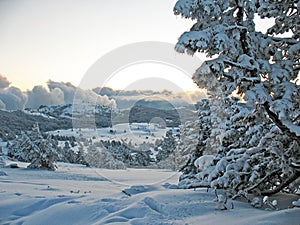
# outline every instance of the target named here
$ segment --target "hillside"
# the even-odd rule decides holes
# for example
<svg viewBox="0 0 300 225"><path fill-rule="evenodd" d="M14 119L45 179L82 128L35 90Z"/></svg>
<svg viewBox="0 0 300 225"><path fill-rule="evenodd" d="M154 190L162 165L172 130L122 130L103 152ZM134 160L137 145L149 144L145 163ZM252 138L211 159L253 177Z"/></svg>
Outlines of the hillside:
<svg viewBox="0 0 300 225"><path fill-rule="evenodd" d="M195 115L193 111L187 108L174 109L176 108L166 110L155 107L151 107L137 104L129 110L112 110L111 108L99 106L89 109L89 111L83 106L78 112L73 110L73 104L63 104L65 105L46 106L42 106L37 109L26 109L23 111L18 110L16 111L6 111L0 110L0 137L4 140L8 140L12 139L23 131L30 130L35 123L39 123L41 131L45 132L48 131L69 129L76 125L76 127L81 128L89 127L90 123L95 123L97 128L110 127L113 125L123 123L147 123L155 121L163 126L170 127L177 127L182 124L187 120Z"/></svg>
<svg viewBox="0 0 300 225"><path fill-rule="evenodd" d="M19 110L15 111L4 111L0 110L0 136L3 140L14 139L15 135L19 135L23 131L30 130L35 123L39 123L41 131L47 131L61 129L68 129L72 127L72 123L70 119L61 117L54 118L43 115L31 115Z"/></svg>

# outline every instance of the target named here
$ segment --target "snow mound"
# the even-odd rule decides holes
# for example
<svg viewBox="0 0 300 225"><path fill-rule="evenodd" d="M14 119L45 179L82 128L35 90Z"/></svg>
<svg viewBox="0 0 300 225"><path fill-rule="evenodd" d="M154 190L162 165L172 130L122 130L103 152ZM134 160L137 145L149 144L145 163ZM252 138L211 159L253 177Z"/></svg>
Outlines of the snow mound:
<svg viewBox="0 0 300 225"><path fill-rule="evenodd" d="M7 175L4 171L0 171L0 176L7 176Z"/></svg>
<svg viewBox="0 0 300 225"><path fill-rule="evenodd" d="M293 206L300 207L300 199L296 200L298 201L294 201L292 202Z"/></svg>
<svg viewBox="0 0 300 225"><path fill-rule="evenodd" d="M122 192L129 196L139 194L141 193L153 191L157 189L155 186L147 185L134 185L127 189L122 190Z"/></svg>
<svg viewBox="0 0 300 225"><path fill-rule="evenodd" d="M162 185L164 188L169 189L178 189L179 188L178 185L166 183Z"/></svg>

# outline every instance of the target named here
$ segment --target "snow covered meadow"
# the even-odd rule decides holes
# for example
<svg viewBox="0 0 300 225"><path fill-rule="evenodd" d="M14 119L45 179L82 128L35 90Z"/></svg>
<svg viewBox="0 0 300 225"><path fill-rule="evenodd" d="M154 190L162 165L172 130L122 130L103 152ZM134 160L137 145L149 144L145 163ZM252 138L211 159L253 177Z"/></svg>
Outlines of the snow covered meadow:
<svg viewBox="0 0 300 225"><path fill-rule="evenodd" d="M47 132L50 134L64 136L69 136L69 137L73 136L77 138L84 138L86 139L94 137L94 141L105 140L112 140L126 142L131 142L138 145L144 142L151 143L155 143L156 140L160 140L165 136L166 132L169 128L160 128L157 124L137 123L131 123L133 124L125 123L120 123L122 124L117 124L111 127L108 127L93 129L86 128L80 129L59 130Z"/></svg>
<svg viewBox="0 0 300 225"><path fill-rule="evenodd" d="M283 224L298 225L300 220L300 209L296 208L280 210L263 210L253 208L250 204L239 201L228 201L229 210L216 210L215 194L204 189L190 190L177 189L179 173L166 170L138 169L114 170L91 168L76 164L58 163L58 170L54 172L43 170L31 170L23 168L28 165L20 162L21 169L6 168L0 169L8 175L0 177L1 188L0 195L0 224L90 224L234 224L243 225L263 224L268 225ZM282 199L278 198L279 205Z"/></svg>

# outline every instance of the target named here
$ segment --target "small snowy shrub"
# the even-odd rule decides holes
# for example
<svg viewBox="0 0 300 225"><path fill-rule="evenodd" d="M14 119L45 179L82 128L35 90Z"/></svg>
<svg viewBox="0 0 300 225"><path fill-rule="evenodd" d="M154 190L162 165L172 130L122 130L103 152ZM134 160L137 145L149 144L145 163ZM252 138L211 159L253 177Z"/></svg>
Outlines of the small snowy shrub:
<svg viewBox="0 0 300 225"><path fill-rule="evenodd" d="M89 166L97 167L98 168L117 169L125 169L126 167L124 163L114 158L110 152L100 143L97 143L98 146L97 146L93 143L88 146L86 155L85 156L85 160Z"/></svg>
<svg viewBox="0 0 300 225"><path fill-rule="evenodd" d="M23 133L21 136L16 138L10 146L8 152L8 156L9 156L18 160L26 162L31 162L28 168L35 169L44 169L55 170L56 168L55 163L58 158L58 154L54 146L53 140L50 135L45 139L44 139L37 123L33 128L31 132L27 134Z"/></svg>

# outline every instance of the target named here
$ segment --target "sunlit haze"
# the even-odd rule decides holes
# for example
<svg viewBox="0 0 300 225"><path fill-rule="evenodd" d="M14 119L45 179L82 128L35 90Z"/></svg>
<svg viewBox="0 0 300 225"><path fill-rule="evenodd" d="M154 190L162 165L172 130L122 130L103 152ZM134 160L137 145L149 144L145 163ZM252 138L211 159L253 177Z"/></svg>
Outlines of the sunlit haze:
<svg viewBox="0 0 300 225"><path fill-rule="evenodd" d="M129 66L117 72L107 79L104 85L115 89L128 90L153 90L157 91L168 90L172 90L177 92L190 91L195 91L199 89L196 84L192 81L191 77L178 69L167 65L156 63L142 63Z"/></svg>

